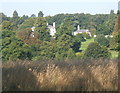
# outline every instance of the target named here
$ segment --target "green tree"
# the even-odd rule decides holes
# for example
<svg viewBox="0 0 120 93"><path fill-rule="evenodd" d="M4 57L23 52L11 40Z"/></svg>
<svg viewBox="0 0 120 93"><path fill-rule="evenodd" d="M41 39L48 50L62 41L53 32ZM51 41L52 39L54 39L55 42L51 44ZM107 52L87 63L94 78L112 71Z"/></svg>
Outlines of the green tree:
<svg viewBox="0 0 120 93"><path fill-rule="evenodd" d="M13 24L13 30L17 30L19 24L20 18L18 15L17 11L15 10L13 13L13 18L12 16L11 21Z"/></svg>
<svg viewBox="0 0 120 93"><path fill-rule="evenodd" d="M67 59L74 59L75 57L75 53L71 47L67 52Z"/></svg>
<svg viewBox="0 0 120 93"><path fill-rule="evenodd" d="M18 18L19 17L17 12L16 9L13 13L13 18Z"/></svg>
<svg viewBox="0 0 120 93"><path fill-rule="evenodd" d="M29 45L38 44L40 43L40 40L36 37L38 36L32 37L31 35L33 32L32 33L30 28L26 28L26 29L21 30L23 31L18 31L17 34L18 39L19 38L25 43Z"/></svg>
<svg viewBox="0 0 120 93"><path fill-rule="evenodd" d="M106 38L105 37L105 36L101 34L102 35L97 35L97 37L95 39L96 43L97 42L102 46L109 47L109 43L110 43L108 39Z"/></svg>
<svg viewBox="0 0 120 93"><path fill-rule="evenodd" d="M39 39L43 41L50 41L50 37L51 37L49 33L49 29L47 27L47 20L46 19L42 17L38 17L35 23L35 28L36 26L35 31L39 36Z"/></svg>
<svg viewBox="0 0 120 93"><path fill-rule="evenodd" d="M32 44L32 49L33 53L32 51L33 54L31 55L34 55L32 59L32 60L36 61L37 60L42 60L51 59L51 60L55 58L56 48L56 44L53 42L43 41L40 45L34 46Z"/></svg>
<svg viewBox="0 0 120 93"><path fill-rule="evenodd" d="M29 17L33 18L36 17L36 16L37 15L33 14Z"/></svg>
<svg viewBox="0 0 120 93"><path fill-rule="evenodd" d="M2 24L2 30L12 30L13 28L13 26L11 22L9 21L3 21Z"/></svg>
<svg viewBox="0 0 120 93"><path fill-rule="evenodd" d="M30 18L26 20L21 24L20 23L18 30L20 30L20 31L25 29L28 28L32 28L34 25L36 19L34 18Z"/></svg>
<svg viewBox="0 0 120 93"><path fill-rule="evenodd" d="M74 36L78 41L85 42L87 40L84 39L84 35L82 34L76 34L78 35Z"/></svg>
<svg viewBox="0 0 120 93"><path fill-rule="evenodd" d="M62 36L58 38L56 46L57 46L57 52L55 58L61 60L67 58L69 49L73 46L72 43L72 37L70 35L64 34Z"/></svg>
<svg viewBox="0 0 120 93"><path fill-rule="evenodd" d="M60 27L59 27L57 32L56 35L58 37L64 34L71 35L72 37L72 31L74 30L73 21L72 22L71 18L67 18L65 19L64 19L63 23L61 23Z"/></svg>
<svg viewBox="0 0 120 93"><path fill-rule="evenodd" d="M32 57L30 47L22 42L21 40L15 37L15 33L11 31L3 31L2 36L3 36L2 43L2 48L1 49L2 53L2 57L3 61L10 60L14 60L21 59L22 60L27 59L31 59Z"/></svg>
<svg viewBox="0 0 120 93"><path fill-rule="evenodd" d="M39 11L38 16L39 17L43 17L44 15L42 11Z"/></svg>
<svg viewBox="0 0 120 93"><path fill-rule="evenodd" d="M75 35L77 36L73 36L72 39L72 44L73 44L72 48L74 51L75 52L79 52L80 50L79 51L81 44L81 38L80 40L79 35Z"/></svg>
<svg viewBox="0 0 120 93"><path fill-rule="evenodd" d="M8 21L9 19L5 14L1 12L0 15L1 18L0 23L2 23L4 21Z"/></svg>
<svg viewBox="0 0 120 93"><path fill-rule="evenodd" d="M110 14L114 14L114 10L112 10L111 9Z"/></svg>
<svg viewBox="0 0 120 93"><path fill-rule="evenodd" d="M96 33L98 36L100 34L109 35L111 31L110 30L105 24L101 24L99 25L98 25Z"/></svg>
<svg viewBox="0 0 120 93"><path fill-rule="evenodd" d="M84 55L86 59L87 57L88 59L91 58L89 59L98 58L109 58L111 55L109 51L106 49L108 48L102 47L96 42L91 42L93 43L90 43L85 51Z"/></svg>
<svg viewBox="0 0 120 93"><path fill-rule="evenodd" d="M120 33L119 35L120 31L120 30L118 31L117 31L113 33L113 37L110 42L110 48L114 50L120 50Z"/></svg>
<svg viewBox="0 0 120 93"><path fill-rule="evenodd" d="M24 15L19 19L18 23L19 25L23 23L27 18L28 20L28 16Z"/></svg>

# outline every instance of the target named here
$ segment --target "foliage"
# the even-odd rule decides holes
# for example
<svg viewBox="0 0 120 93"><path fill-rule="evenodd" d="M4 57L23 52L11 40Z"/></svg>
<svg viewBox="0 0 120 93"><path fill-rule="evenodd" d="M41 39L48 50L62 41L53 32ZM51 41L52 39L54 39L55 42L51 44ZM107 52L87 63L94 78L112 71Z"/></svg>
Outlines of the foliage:
<svg viewBox="0 0 120 93"><path fill-rule="evenodd" d="M46 19L42 17L38 17L36 21L35 22L35 27L36 25L35 32L39 35L39 39L43 41L49 41L51 36L50 37L49 30L47 27L47 20Z"/></svg>
<svg viewBox="0 0 120 93"><path fill-rule="evenodd" d="M74 36L78 41L85 42L86 41L83 34L76 34L78 35Z"/></svg>
<svg viewBox="0 0 120 93"><path fill-rule="evenodd" d="M120 22L120 14L118 13L116 20L116 22L114 28L114 32L112 33L113 37L110 42L110 47L111 49L119 51L120 49L120 24L119 26Z"/></svg>
<svg viewBox="0 0 120 93"><path fill-rule="evenodd" d="M70 48L67 52L67 59L74 59L75 58L75 54L72 48Z"/></svg>
<svg viewBox="0 0 120 93"><path fill-rule="evenodd" d="M32 13L31 18L35 18L36 16L37 15L33 14Z"/></svg>
<svg viewBox="0 0 120 93"><path fill-rule="evenodd" d="M72 47L75 52L79 52L81 50L79 50L81 45L81 41L82 42L79 36L80 35L75 35L77 36L73 36L72 39L73 46Z"/></svg>
<svg viewBox="0 0 120 93"><path fill-rule="evenodd" d="M4 21L9 21L9 17L7 17L4 13L0 12L0 18L1 16L0 23L0 24Z"/></svg>
<svg viewBox="0 0 120 93"><path fill-rule="evenodd" d="M72 32L74 29L73 22L71 18L68 18L64 19L63 23L61 23L60 27L59 27L57 32L56 35L58 37L64 34L71 35L72 37Z"/></svg>
<svg viewBox="0 0 120 93"><path fill-rule="evenodd" d="M120 35L118 31L117 31L113 33L113 37L110 42L110 48L114 50L120 50ZM119 29L119 31L120 31L120 30Z"/></svg>
<svg viewBox="0 0 120 93"><path fill-rule="evenodd" d="M110 54L107 49L108 48L102 47L96 42L93 42L89 44L87 49L85 51L85 55L84 53L85 58L109 58L110 56Z"/></svg>
<svg viewBox="0 0 120 93"><path fill-rule="evenodd" d="M2 45L2 49L1 47L2 53L2 57L3 61L6 60L10 60L25 59L31 59L31 50L29 48L29 46L28 46L22 42L22 41L14 36L15 33L11 31L3 31L2 36L3 36Z"/></svg>
<svg viewBox="0 0 120 93"><path fill-rule="evenodd" d="M41 60L50 59L54 59L55 58L56 48L55 43L50 42L46 41L42 42L39 46L36 46L38 47L34 46L33 53L34 56L32 60ZM33 48L33 47L32 46L32 48Z"/></svg>
<svg viewBox="0 0 120 93"><path fill-rule="evenodd" d="M13 12L13 18L18 18L18 14L16 10Z"/></svg>
<svg viewBox="0 0 120 93"><path fill-rule="evenodd" d="M84 57L84 52L78 52L75 54L77 59L83 59Z"/></svg>
<svg viewBox="0 0 120 93"><path fill-rule="evenodd" d="M83 33L84 38L89 39L91 38L89 34L85 33Z"/></svg>
<svg viewBox="0 0 120 93"><path fill-rule="evenodd" d="M109 40L103 35L97 35L97 37L95 39L96 43L97 42L102 46L109 47Z"/></svg>
<svg viewBox="0 0 120 93"><path fill-rule="evenodd" d="M39 11L38 16L39 17L43 17L44 15L42 11Z"/></svg>
<svg viewBox="0 0 120 93"><path fill-rule="evenodd" d="M35 34L35 37L33 37L31 36L32 32L31 29L27 28L25 29L22 30L24 31L18 31L17 34L18 38L19 38L25 43L29 45L38 44L40 43L40 41Z"/></svg>
<svg viewBox="0 0 120 93"><path fill-rule="evenodd" d="M72 52L72 50L70 49L73 45L72 44L72 37L70 35L64 34L62 36L58 38L56 46L57 46L57 50L56 57L58 59L63 59L67 57L70 51ZM70 54L73 55L75 54ZM68 53L68 51L69 51L69 52Z"/></svg>
<svg viewBox="0 0 120 93"><path fill-rule="evenodd" d="M18 27L19 21L20 21L20 17L19 17L17 12L16 9L13 13L13 18L12 16L11 21L13 24L13 28L15 31Z"/></svg>
<svg viewBox="0 0 120 93"><path fill-rule="evenodd" d="M13 26L11 22L9 21L3 21L2 24L2 30L12 30L13 28Z"/></svg>
<svg viewBox="0 0 120 93"><path fill-rule="evenodd" d="M20 25L19 26L18 31L19 29L19 31L24 29L33 27L36 19L34 18L30 18L26 20Z"/></svg>

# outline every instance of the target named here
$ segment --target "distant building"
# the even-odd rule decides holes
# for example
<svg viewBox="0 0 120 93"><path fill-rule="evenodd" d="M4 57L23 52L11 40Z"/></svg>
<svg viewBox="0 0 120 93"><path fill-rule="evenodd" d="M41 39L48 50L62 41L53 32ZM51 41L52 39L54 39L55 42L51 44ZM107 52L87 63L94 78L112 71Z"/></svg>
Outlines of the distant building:
<svg viewBox="0 0 120 93"><path fill-rule="evenodd" d="M55 36L56 30L55 26L55 22L53 22L53 25L49 25L47 22L47 25L50 30L50 34L51 36Z"/></svg>
<svg viewBox="0 0 120 93"><path fill-rule="evenodd" d="M47 25L50 31L50 35L54 37L56 32L55 23L54 21L52 26L51 24L50 26L47 22ZM32 27L31 30L32 30L31 35L33 38L34 36L35 27Z"/></svg>
<svg viewBox="0 0 120 93"><path fill-rule="evenodd" d="M72 35L75 35L85 33L90 35L90 38L92 36L90 31L87 29L80 29L80 26L78 24L77 29L77 30L72 32Z"/></svg>

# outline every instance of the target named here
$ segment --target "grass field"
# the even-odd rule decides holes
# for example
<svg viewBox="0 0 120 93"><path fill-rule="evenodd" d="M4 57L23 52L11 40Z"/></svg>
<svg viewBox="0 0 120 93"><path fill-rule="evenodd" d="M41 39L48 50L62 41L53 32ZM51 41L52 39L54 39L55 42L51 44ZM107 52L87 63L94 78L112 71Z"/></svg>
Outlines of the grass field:
<svg viewBox="0 0 120 93"><path fill-rule="evenodd" d="M85 50L90 43L93 42L94 42L94 38L90 38L92 39L86 39L86 42L83 42L82 41L80 50Z"/></svg>

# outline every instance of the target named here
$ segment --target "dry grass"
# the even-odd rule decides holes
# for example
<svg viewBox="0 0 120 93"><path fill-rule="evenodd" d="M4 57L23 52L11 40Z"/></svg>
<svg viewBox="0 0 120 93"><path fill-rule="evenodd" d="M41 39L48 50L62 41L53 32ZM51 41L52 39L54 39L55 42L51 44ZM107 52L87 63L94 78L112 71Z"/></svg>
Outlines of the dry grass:
<svg viewBox="0 0 120 93"><path fill-rule="evenodd" d="M13 91L11 90L16 91L40 91L116 91L118 88L117 81L118 83L118 60L104 60L101 59L97 60L71 60L62 62L49 61L45 61L33 62L25 61L11 62L3 63L3 91L8 91L6 90Z"/></svg>

